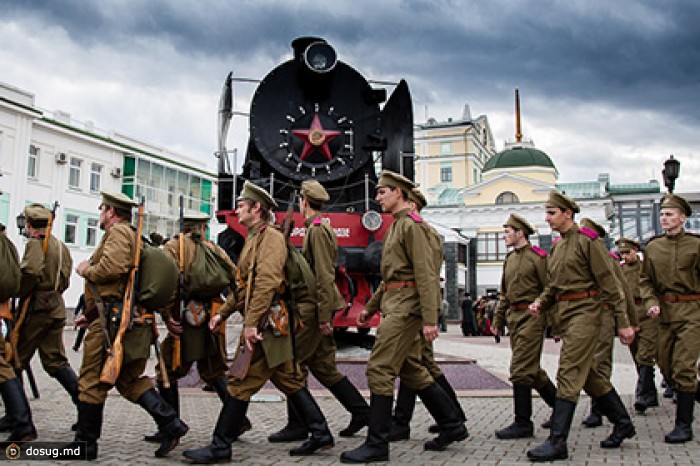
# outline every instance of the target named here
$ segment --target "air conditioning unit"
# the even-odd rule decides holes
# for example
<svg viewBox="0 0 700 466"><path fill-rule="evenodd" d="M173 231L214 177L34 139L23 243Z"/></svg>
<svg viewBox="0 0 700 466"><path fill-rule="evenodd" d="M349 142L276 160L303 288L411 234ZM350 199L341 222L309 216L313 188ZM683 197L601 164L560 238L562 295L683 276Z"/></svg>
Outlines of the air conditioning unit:
<svg viewBox="0 0 700 466"><path fill-rule="evenodd" d="M116 178L120 178L122 174L122 171L120 167L113 167L110 173L112 177Z"/></svg>
<svg viewBox="0 0 700 466"><path fill-rule="evenodd" d="M64 152L57 152L55 155L56 163L62 165L67 163L68 162L68 158L66 153Z"/></svg>

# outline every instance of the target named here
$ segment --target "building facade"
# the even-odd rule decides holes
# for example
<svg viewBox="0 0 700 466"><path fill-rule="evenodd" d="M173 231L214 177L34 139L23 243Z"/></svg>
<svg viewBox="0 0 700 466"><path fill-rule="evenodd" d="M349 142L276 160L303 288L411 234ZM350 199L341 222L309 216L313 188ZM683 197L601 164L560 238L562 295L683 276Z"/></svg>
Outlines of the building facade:
<svg viewBox="0 0 700 466"><path fill-rule="evenodd" d="M135 199L145 197L144 233L157 232L167 238L178 230L179 198L183 195L185 211L211 212L215 205L214 194L215 175L200 161L118 133L98 130L91 122L77 122L68 112L58 111L50 112L36 107L34 94L0 82L0 187L4 193L0 196L0 222L6 225L8 235L22 253L25 242L16 225L16 217L27 204L37 202L48 206L57 201L59 205L53 227L53 234L66 243L76 264L89 257L103 235L99 225L100 190L120 191ZM82 280L75 273L64 296L68 307L75 305L82 291Z"/></svg>

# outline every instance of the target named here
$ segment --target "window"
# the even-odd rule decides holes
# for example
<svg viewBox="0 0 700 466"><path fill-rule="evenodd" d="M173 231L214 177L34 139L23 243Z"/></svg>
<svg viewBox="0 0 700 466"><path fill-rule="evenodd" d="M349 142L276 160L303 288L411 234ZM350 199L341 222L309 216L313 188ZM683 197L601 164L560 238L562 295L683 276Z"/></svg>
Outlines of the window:
<svg viewBox="0 0 700 466"><path fill-rule="evenodd" d="M77 241L77 232L78 216L70 214L69 213L66 217L64 235L64 242L67 244L71 244L75 245Z"/></svg>
<svg viewBox="0 0 700 466"><path fill-rule="evenodd" d="M503 261L508 251L502 236L502 233L495 232L493 233L479 233L477 236L477 261Z"/></svg>
<svg viewBox="0 0 700 466"><path fill-rule="evenodd" d="M87 219L86 238L86 245L92 247L96 246L97 242L98 232L98 219L91 218Z"/></svg>
<svg viewBox="0 0 700 466"><path fill-rule="evenodd" d="M95 193L100 191L101 183L101 179L103 166L101 164L93 163L91 164L90 185L90 191Z"/></svg>
<svg viewBox="0 0 700 466"><path fill-rule="evenodd" d="M476 168L474 168L473 171L473 182L474 184L478 183L478 172Z"/></svg>
<svg viewBox="0 0 700 466"><path fill-rule="evenodd" d="M82 160L75 158L70 159L69 184L69 188L80 189L80 182L81 172Z"/></svg>
<svg viewBox="0 0 700 466"><path fill-rule="evenodd" d="M510 204L519 203L519 199L517 195L515 193L508 191L501 193L496 199L496 204Z"/></svg>
<svg viewBox="0 0 700 466"><path fill-rule="evenodd" d="M441 155L448 155L452 154L451 146L451 142L442 142L440 145L440 151Z"/></svg>
<svg viewBox="0 0 700 466"><path fill-rule="evenodd" d="M27 177L31 179L37 179L38 177L39 157L40 151L38 147L30 144L29 151L27 173Z"/></svg>
<svg viewBox="0 0 700 466"><path fill-rule="evenodd" d="M451 182L452 180L452 168L450 167L441 167L441 182Z"/></svg>

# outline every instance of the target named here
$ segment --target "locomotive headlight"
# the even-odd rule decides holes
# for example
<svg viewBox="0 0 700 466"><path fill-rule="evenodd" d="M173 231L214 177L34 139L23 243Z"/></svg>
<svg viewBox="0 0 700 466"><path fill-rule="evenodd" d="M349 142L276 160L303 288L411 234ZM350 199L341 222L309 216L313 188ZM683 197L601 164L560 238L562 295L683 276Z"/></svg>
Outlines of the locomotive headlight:
<svg viewBox="0 0 700 466"><path fill-rule="evenodd" d="M314 72L321 73L326 73L334 69L337 62L337 57L333 48L328 44L324 42L314 42L307 47L303 54L304 62L308 69Z"/></svg>
<svg viewBox="0 0 700 466"><path fill-rule="evenodd" d="M381 215L377 212L373 210L370 210L363 214L361 222L364 228L372 232L377 231L382 225L383 221Z"/></svg>

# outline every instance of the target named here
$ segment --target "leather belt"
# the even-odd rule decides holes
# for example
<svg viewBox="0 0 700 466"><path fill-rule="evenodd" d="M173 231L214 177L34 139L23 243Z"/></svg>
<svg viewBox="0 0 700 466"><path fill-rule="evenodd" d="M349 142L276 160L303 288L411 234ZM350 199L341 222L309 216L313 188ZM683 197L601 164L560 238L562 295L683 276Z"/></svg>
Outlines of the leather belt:
<svg viewBox="0 0 700 466"><path fill-rule="evenodd" d="M412 280L406 280L402 281L395 281L384 284L383 290L386 291L394 289L407 288L416 288L417 286L416 282Z"/></svg>
<svg viewBox="0 0 700 466"><path fill-rule="evenodd" d="M685 302L696 301L700 301L700 294L688 294L680 295L668 294L663 295L663 301L668 303Z"/></svg>
<svg viewBox="0 0 700 466"><path fill-rule="evenodd" d="M556 301L569 301L578 300L595 297L599 294L599 290L586 290L588 291L569 293L563 293L556 296Z"/></svg>
<svg viewBox="0 0 700 466"><path fill-rule="evenodd" d="M518 304L513 304L509 306L510 310L514 311L523 310L527 310L529 307L529 303L516 303Z"/></svg>

